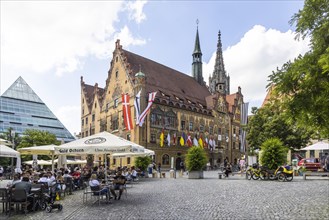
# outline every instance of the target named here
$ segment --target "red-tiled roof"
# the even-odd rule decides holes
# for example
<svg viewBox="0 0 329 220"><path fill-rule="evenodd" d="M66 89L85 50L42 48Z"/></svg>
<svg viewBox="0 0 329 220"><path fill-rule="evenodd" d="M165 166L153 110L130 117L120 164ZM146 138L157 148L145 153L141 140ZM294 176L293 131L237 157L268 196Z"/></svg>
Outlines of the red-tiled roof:
<svg viewBox="0 0 329 220"><path fill-rule="evenodd" d="M122 50L124 55L127 59L133 74L139 72L140 68L146 77L146 92L160 91L169 96L171 100L175 100L176 97L184 99L184 103L188 105L188 100L197 105L200 104L206 107L206 102L205 98L210 95L210 93L205 85L201 85L192 77L168 67L146 58L125 50ZM162 97L158 92L157 97Z"/></svg>

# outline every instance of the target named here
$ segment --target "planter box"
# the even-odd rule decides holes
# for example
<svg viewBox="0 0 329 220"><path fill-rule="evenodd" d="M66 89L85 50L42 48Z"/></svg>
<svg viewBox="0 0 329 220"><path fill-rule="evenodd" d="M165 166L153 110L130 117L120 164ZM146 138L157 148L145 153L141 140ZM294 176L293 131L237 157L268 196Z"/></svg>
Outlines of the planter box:
<svg viewBox="0 0 329 220"><path fill-rule="evenodd" d="M203 173L203 171L190 171L188 174L188 179L202 179L204 178Z"/></svg>

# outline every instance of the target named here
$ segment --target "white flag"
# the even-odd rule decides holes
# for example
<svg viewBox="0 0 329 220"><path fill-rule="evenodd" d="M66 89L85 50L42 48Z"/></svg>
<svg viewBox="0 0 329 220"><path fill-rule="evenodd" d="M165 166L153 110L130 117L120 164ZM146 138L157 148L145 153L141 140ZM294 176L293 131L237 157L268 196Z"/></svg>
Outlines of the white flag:
<svg viewBox="0 0 329 220"><path fill-rule="evenodd" d="M193 142L194 147L195 146L199 146L199 145L198 141L196 137L194 137Z"/></svg>
<svg viewBox="0 0 329 220"><path fill-rule="evenodd" d="M168 133L167 137L168 147L170 147L170 133Z"/></svg>
<svg viewBox="0 0 329 220"><path fill-rule="evenodd" d="M136 115L136 125L139 125L140 109L140 98L141 90L140 90L135 97L134 104L136 113L135 117Z"/></svg>
<svg viewBox="0 0 329 220"><path fill-rule="evenodd" d="M145 118L149 112L155 98L157 92L151 92L153 93L149 93L148 105L147 106L145 110L141 114L139 118L139 125L141 128L144 122Z"/></svg>

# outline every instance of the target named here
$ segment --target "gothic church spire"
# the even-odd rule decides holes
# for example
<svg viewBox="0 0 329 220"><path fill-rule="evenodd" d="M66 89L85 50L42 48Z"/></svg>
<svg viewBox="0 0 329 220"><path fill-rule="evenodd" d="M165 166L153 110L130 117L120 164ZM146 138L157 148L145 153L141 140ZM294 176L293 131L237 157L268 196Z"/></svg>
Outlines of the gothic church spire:
<svg viewBox="0 0 329 220"><path fill-rule="evenodd" d="M197 29L195 41L194 50L192 55L193 59L192 68L192 74L194 78L198 83L202 85L204 84L203 80L202 69L202 55L199 38L198 27L198 19L197 21Z"/></svg>
<svg viewBox="0 0 329 220"><path fill-rule="evenodd" d="M228 95L229 93L230 95L230 88L229 90L230 84L230 80L229 76L226 75L224 64L222 51L221 34L219 30L218 34L218 38L216 56L215 64L214 68L213 75L209 77L209 90L213 95L216 91L217 92Z"/></svg>

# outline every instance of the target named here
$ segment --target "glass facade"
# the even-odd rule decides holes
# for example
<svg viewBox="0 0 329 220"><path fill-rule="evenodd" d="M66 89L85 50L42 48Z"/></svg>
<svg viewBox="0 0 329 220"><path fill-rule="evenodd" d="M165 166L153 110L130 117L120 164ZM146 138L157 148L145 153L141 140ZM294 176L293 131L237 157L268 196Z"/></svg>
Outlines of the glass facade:
<svg viewBox="0 0 329 220"><path fill-rule="evenodd" d="M63 140L67 143L75 139L72 135L34 92L24 80L20 76L11 86L0 98L0 133L6 132L10 127L14 129L18 134L22 134L26 129L33 129L47 131L55 135L58 140Z"/></svg>

